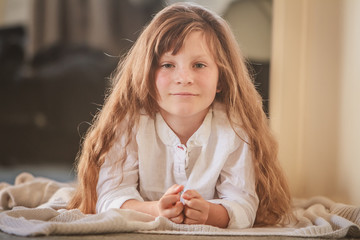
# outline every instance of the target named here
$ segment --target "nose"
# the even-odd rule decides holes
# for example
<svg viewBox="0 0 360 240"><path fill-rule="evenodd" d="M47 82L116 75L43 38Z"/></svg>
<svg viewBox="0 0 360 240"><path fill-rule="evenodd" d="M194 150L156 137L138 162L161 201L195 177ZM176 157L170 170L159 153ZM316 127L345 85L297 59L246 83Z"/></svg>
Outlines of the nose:
<svg viewBox="0 0 360 240"><path fill-rule="evenodd" d="M192 84L194 82L193 77L193 73L192 75L191 69L183 68L179 68L177 74L176 82L177 84L181 84L185 85Z"/></svg>

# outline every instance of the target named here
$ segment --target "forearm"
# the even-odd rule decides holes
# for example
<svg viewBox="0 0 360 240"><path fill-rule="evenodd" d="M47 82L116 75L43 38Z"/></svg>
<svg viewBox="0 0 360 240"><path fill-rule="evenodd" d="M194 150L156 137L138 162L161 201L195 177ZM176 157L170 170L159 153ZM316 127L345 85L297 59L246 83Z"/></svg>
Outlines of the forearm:
<svg viewBox="0 0 360 240"><path fill-rule="evenodd" d="M210 225L222 228L226 228L228 225L230 219L229 218L226 208L219 204L209 203L210 205L208 218L206 222L207 225Z"/></svg>
<svg viewBox="0 0 360 240"><path fill-rule="evenodd" d="M157 205L157 201L146 201L144 202L132 199L128 200L121 206L121 209L130 209L145 213L151 215L155 217L159 217L159 213Z"/></svg>

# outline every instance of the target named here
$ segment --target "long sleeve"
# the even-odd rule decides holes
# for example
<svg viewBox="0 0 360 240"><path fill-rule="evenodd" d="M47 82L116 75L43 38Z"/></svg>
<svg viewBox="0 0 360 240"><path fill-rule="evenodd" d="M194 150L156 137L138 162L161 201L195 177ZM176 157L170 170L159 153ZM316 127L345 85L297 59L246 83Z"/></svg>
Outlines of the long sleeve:
<svg viewBox="0 0 360 240"><path fill-rule="evenodd" d="M220 204L226 208L228 212L230 220L227 228L247 228L252 227L253 223L254 223L259 202L255 187L255 174L251 156L251 152L248 145L244 142L241 142L239 147L230 155L221 171L216 187L217 193L220 199L208 200L213 203Z"/></svg>
<svg viewBox="0 0 360 240"><path fill-rule="evenodd" d="M210 110L203 123L188 141L186 145L182 145L179 139L166 124L159 114L154 118L144 115L140 119L138 129L134 130L132 140L127 148L127 157L123 166L119 161L124 145L125 139L118 139L106 157L105 161L100 170L97 188L98 199L96 207L97 212L103 212L110 208L120 208L124 202L130 199L135 199L141 201L156 201L160 199L169 187L175 184L184 184L185 189L194 189L205 199L216 204L220 204L226 208L230 218L228 228L234 228L238 229L251 227L254 223L259 202L255 187L255 176L251 150L248 145L234 131L228 120L226 113L220 106L215 106L214 111ZM160 174L152 174L160 171Z"/></svg>
<svg viewBox="0 0 360 240"><path fill-rule="evenodd" d="M97 185L97 194L98 198L96 206L96 212L103 212L111 208L120 208L124 202L130 199L135 199L140 201L144 201L137 190L139 178L138 173L139 172L138 167L139 166L137 154L137 146L135 136L127 147L127 157L124 163L119 162L125 144L124 138L117 140L107 155L99 173L99 177Z"/></svg>

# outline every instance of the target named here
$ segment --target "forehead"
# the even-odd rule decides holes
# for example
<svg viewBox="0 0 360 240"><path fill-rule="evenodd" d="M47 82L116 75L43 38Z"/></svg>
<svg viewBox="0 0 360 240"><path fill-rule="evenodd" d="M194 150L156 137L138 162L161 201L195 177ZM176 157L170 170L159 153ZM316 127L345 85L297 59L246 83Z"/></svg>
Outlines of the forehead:
<svg viewBox="0 0 360 240"><path fill-rule="evenodd" d="M210 38L207 34L202 31L193 31L191 32L185 36L181 42L174 42L169 49L165 50L165 48L163 54L161 54L161 56L165 56L176 55L180 53L185 53L183 52L193 55L197 55L208 56L213 57L213 50L212 52L213 47L211 43Z"/></svg>

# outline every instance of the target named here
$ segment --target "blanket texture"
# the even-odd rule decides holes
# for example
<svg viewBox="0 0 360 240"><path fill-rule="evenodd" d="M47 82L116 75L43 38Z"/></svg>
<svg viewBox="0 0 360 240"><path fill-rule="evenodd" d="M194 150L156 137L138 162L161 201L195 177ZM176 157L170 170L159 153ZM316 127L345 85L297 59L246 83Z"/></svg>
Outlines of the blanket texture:
<svg viewBox="0 0 360 240"><path fill-rule="evenodd" d="M77 210L66 210L65 208L74 191L74 184L61 183L48 179L35 177L28 173L22 173L16 178L14 186L0 182L0 230L7 233L22 236L53 235L82 234L94 234L128 232L145 232L171 234L214 235L231 235L280 236L340 238L347 237L360 238L360 207L336 203L325 197L316 197L309 199L295 199L293 205L295 219L286 226L275 226L237 230L233 229L224 229L203 225L192 225L176 224L163 217L155 218L149 215L130 210L112 209L106 212L98 214L84 214Z"/></svg>

